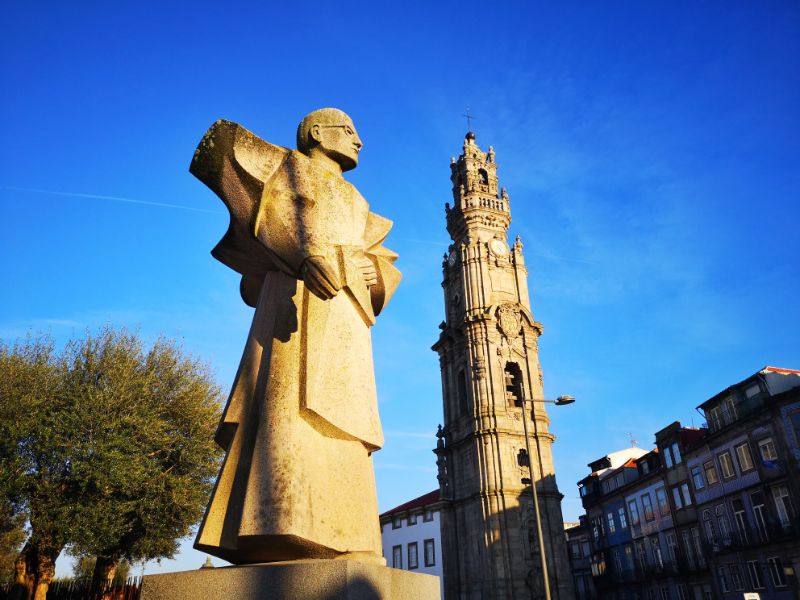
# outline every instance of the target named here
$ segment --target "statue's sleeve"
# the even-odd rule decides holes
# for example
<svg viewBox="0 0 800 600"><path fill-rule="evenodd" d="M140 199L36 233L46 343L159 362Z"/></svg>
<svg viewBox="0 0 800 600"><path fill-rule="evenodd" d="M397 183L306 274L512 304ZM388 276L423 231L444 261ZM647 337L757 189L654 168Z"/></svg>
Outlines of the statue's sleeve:
<svg viewBox="0 0 800 600"><path fill-rule="evenodd" d="M265 273L280 268L280 260L269 248L259 243L253 234L255 228L264 191L284 163L290 151L262 140L246 129L235 123L220 119L210 127L197 147L190 166L190 171L220 197L228 209L230 216L229 227L222 239L212 251L212 255L224 264L242 275L240 290L243 298L248 305L255 307Z"/></svg>
<svg viewBox="0 0 800 600"><path fill-rule="evenodd" d="M378 283L370 287L373 312L377 316L390 300L401 279L402 274L393 264L398 257L396 253L383 246L385 240L392 226L392 221L371 212L368 216L364 236L366 253L375 265L378 275Z"/></svg>

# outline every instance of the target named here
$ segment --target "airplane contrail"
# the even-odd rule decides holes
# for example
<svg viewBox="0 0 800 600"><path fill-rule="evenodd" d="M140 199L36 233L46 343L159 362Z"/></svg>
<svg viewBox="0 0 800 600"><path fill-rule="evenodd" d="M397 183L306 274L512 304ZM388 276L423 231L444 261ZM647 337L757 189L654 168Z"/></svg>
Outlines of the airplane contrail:
<svg viewBox="0 0 800 600"><path fill-rule="evenodd" d="M108 200L136 204L179 209L212 214L224 214L223 211L199 208L183 205L149 201L113 196L72 192L66 192L33 188L13 187L5 187L1 189L16 191L29 192L53 195L71 197L95 199Z"/></svg>

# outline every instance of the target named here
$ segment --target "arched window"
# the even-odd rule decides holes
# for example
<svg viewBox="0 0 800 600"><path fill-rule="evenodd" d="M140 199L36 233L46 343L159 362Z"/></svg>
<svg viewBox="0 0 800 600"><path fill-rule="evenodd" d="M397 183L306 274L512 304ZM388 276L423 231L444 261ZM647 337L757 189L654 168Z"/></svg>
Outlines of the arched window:
<svg viewBox="0 0 800 600"><path fill-rule="evenodd" d="M467 378L465 370L461 369L458 374L457 388L458 398L458 409L459 415L467 414L468 410Z"/></svg>
<svg viewBox="0 0 800 600"><path fill-rule="evenodd" d="M479 180L481 184L487 184L488 186L488 172L484 169L479 169L478 173L479 177Z"/></svg>
<svg viewBox="0 0 800 600"><path fill-rule="evenodd" d="M518 407L522 406L521 400L524 398L522 380L522 374L518 363L510 362L506 364L504 372L506 397L508 405Z"/></svg>

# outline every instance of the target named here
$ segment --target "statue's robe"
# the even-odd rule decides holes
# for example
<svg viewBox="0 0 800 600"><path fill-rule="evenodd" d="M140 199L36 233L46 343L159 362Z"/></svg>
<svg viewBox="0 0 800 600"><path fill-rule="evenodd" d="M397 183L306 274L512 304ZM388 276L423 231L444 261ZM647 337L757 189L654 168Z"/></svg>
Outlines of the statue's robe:
<svg viewBox="0 0 800 600"><path fill-rule="evenodd" d="M255 313L239 369L215 439L227 453L194 547L237 564L311 558L330 558L345 555L381 562L381 542L371 453L382 446L383 437L378 415L370 329L401 277L393 265L396 255L382 246L392 222L370 212L367 202L351 184L300 153L268 144L234 123L219 121L209 130L198 147L190 170L222 198L232 215L229 230L211 254L242 275L240 292ZM309 256L324 256L337 272L343 288L332 300L323 300L308 291L300 276L301 263ZM368 288L355 260L367 256L377 268L379 283Z"/></svg>

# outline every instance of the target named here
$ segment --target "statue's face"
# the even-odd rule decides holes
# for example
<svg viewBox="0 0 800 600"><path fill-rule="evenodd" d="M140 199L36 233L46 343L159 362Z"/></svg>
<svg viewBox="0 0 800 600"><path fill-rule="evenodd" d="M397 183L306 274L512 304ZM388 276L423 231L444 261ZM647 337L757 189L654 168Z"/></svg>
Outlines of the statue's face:
<svg viewBox="0 0 800 600"><path fill-rule="evenodd" d="M343 114L341 118L329 123L317 123L312 128L319 143L319 148L322 152L341 166L343 171L347 171L357 167L358 157L362 144L354 125L350 118Z"/></svg>

